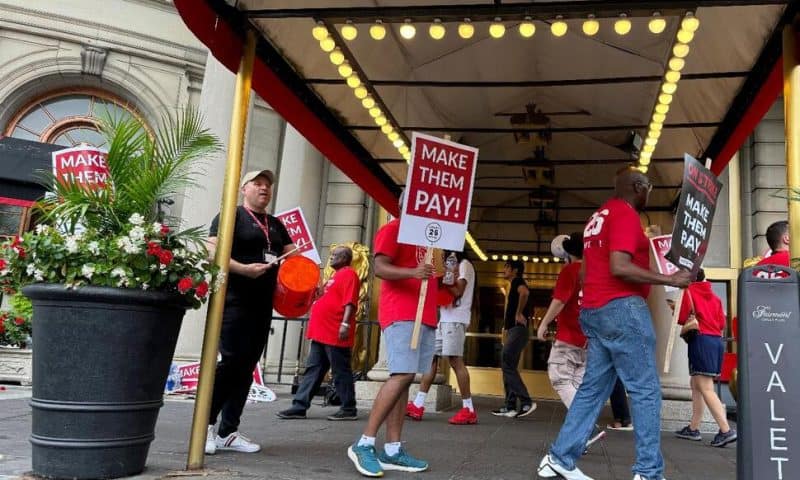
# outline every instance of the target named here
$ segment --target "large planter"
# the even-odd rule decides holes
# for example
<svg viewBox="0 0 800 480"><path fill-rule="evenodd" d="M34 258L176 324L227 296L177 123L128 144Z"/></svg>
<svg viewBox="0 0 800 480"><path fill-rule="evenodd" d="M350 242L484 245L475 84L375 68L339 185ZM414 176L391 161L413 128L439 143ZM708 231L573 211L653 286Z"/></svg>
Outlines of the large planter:
<svg viewBox="0 0 800 480"><path fill-rule="evenodd" d="M30 385L32 378L32 350L6 346L0 346L0 382L18 382L22 385Z"/></svg>
<svg viewBox="0 0 800 480"><path fill-rule="evenodd" d="M186 306L179 297L159 292L97 287L86 287L70 290L61 285L34 284L23 288L23 293L32 300L34 321L33 343L36 347L33 356L32 427L32 465L34 474L57 478L112 478L137 474L143 471L159 410L163 403L163 390Z"/></svg>

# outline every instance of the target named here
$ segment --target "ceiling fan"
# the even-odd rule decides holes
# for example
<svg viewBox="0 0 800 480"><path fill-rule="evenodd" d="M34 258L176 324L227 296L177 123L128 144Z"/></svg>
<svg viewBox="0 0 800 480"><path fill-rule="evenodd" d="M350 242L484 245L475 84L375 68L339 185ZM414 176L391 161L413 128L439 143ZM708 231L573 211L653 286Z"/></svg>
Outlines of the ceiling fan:
<svg viewBox="0 0 800 480"><path fill-rule="evenodd" d="M591 115L587 110L544 112L538 108L534 102L530 102L525 105L525 112L521 113L516 113L498 112L494 116L503 117L509 117L510 123L513 127L519 127L521 130L513 132L516 143L528 143L532 144L536 147L548 145L552 139L551 124L550 116Z"/></svg>

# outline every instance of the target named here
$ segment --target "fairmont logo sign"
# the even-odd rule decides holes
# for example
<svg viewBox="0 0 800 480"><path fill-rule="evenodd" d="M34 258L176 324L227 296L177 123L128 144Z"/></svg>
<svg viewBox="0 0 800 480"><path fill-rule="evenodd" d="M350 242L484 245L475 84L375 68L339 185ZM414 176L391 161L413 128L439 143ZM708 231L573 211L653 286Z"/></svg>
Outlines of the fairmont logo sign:
<svg viewBox="0 0 800 480"><path fill-rule="evenodd" d="M765 305L757 305L752 313L752 317L757 320L760 320L766 322L785 322L792 316L792 312L781 311L781 312L771 312L771 306Z"/></svg>

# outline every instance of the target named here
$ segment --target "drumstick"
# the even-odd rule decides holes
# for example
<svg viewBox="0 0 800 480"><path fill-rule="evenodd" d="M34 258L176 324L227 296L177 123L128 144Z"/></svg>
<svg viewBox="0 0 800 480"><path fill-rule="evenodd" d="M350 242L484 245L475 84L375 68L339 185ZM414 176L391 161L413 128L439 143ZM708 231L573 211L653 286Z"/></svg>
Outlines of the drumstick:
<svg viewBox="0 0 800 480"><path fill-rule="evenodd" d="M271 262L267 265L272 265L277 263L279 262L296 251L301 247L297 246L295 248L277 258L272 262Z"/></svg>

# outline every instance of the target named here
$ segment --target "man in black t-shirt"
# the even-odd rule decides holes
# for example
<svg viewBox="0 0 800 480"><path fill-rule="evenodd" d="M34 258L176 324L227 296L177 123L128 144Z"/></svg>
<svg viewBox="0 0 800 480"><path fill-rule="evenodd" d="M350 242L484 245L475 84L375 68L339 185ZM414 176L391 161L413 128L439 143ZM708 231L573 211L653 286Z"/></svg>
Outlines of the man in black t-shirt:
<svg viewBox="0 0 800 480"><path fill-rule="evenodd" d="M205 450L206 454L214 454L218 449L252 453L259 451L261 447L237 432L241 415L253 380L252 373L262 354L271 323L273 296L277 281L277 258L295 249L287 230L279 219L266 213L266 208L272 198L274 174L269 170L246 172L241 183L244 204L237 207L219 349L221 359L217 364ZM208 245L212 256L216 247L219 218L218 214L212 221L209 233ZM221 421L216 433L213 428L221 411Z"/></svg>
<svg viewBox="0 0 800 480"><path fill-rule="evenodd" d="M530 312L528 304L529 290L527 285L522 276L524 272L524 262L513 260L505 264L503 272L504 278L510 282L506 300L504 319L505 341L503 346L501 363L505 395L505 405L499 409L492 411L493 415L513 418L526 416L533 412L536 408L518 371L518 365L521 354L529 341L528 319Z"/></svg>

